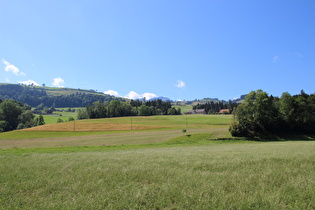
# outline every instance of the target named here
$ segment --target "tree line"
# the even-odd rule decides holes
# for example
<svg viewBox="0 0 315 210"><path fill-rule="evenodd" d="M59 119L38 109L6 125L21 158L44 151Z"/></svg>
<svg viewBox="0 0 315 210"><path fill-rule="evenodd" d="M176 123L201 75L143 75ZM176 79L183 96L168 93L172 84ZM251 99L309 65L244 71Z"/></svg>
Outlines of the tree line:
<svg viewBox="0 0 315 210"><path fill-rule="evenodd" d="M265 92L261 90L249 92L243 103L238 106L234 112L234 121L230 127L230 131L233 136L240 136L251 137L255 136L259 137L273 135L302 134L315 134L315 95L313 94L308 95L302 90L300 94L291 96L288 92L282 93L281 98L270 96Z"/></svg>
<svg viewBox="0 0 315 210"><path fill-rule="evenodd" d="M32 86L27 86L11 84L0 85L0 96L3 100L10 99L20 101L29 105L33 107L37 107L38 105L42 104L47 107L53 107L57 108L66 107L84 107L96 101L100 101L102 102L106 101L115 100L113 99L120 100L113 96L107 95L79 93L71 94L67 95L51 96L47 94L46 90L37 88Z"/></svg>
<svg viewBox="0 0 315 210"><path fill-rule="evenodd" d="M204 104L198 104L193 106L193 110L200 109L205 109L205 111L207 114L211 114L218 113L223 109L229 109L232 113L232 109L233 111L238 105L239 104L231 101L228 101L228 103L224 103L223 101L219 101L215 102L211 101Z"/></svg>
<svg viewBox="0 0 315 210"><path fill-rule="evenodd" d="M4 101L0 99L0 132L10 131L13 130L18 129L22 129L45 124L44 119L41 115L37 117L32 113L31 108L30 106L21 102L10 99Z"/></svg>
<svg viewBox="0 0 315 210"><path fill-rule="evenodd" d="M97 101L92 104L85 107L85 109L81 109L77 111L77 119L88 119L103 118L112 117L135 116L140 116L163 115L181 115L181 108L173 108L170 101L165 102L160 99L156 100L148 101L132 100L129 102L123 101L113 100L109 102L105 101L106 102Z"/></svg>

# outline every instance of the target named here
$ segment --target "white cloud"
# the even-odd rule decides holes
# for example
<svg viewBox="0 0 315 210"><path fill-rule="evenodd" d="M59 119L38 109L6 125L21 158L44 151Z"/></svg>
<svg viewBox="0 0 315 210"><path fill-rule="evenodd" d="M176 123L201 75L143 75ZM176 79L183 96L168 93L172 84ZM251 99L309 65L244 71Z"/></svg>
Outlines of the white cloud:
<svg viewBox="0 0 315 210"><path fill-rule="evenodd" d="M2 60L3 64L5 65L4 70L7 72L11 72L16 75L18 76L23 75L21 76L25 76L25 73L20 71L17 67L11 64L7 61L3 59Z"/></svg>
<svg viewBox="0 0 315 210"><path fill-rule="evenodd" d="M116 91L112 90L108 90L103 93L105 94L112 95L113 96L120 97L119 93Z"/></svg>
<svg viewBox="0 0 315 210"><path fill-rule="evenodd" d="M126 98L131 99L141 99L146 98L144 99L149 100L153 98L157 97L157 95L153 93L147 93L141 94L141 95L137 93L134 91L130 91L127 96L125 96Z"/></svg>
<svg viewBox="0 0 315 210"><path fill-rule="evenodd" d="M27 85L32 85L33 84L35 86L40 86L38 83L32 80L29 80L25 81L19 81L20 84Z"/></svg>
<svg viewBox="0 0 315 210"><path fill-rule="evenodd" d="M181 80L178 80L176 85L175 86L179 88L182 88L186 86L185 82Z"/></svg>
<svg viewBox="0 0 315 210"><path fill-rule="evenodd" d="M62 78L58 77L59 78L54 78L53 82L52 83L53 86L58 87L64 87L65 82L64 81Z"/></svg>
<svg viewBox="0 0 315 210"><path fill-rule="evenodd" d="M157 95L152 93L145 93L140 96L143 98L145 97L147 101L148 100L149 100L153 98L157 97Z"/></svg>
<svg viewBox="0 0 315 210"><path fill-rule="evenodd" d="M141 99L142 97L137 93L133 91L130 91L127 95L128 96L124 96L127 98L130 99Z"/></svg>
<svg viewBox="0 0 315 210"><path fill-rule="evenodd" d="M124 98L136 100L137 99L141 99L146 98L144 99L149 100L153 98L157 97L157 95L153 93L145 93L141 94L141 95L135 92L136 91L131 91L125 96L121 96L117 91L113 90L108 90L103 93L105 94L112 95L118 97L122 97Z"/></svg>
<svg viewBox="0 0 315 210"><path fill-rule="evenodd" d="M274 56L273 61L274 59L275 64L279 58L279 56Z"/></svg>

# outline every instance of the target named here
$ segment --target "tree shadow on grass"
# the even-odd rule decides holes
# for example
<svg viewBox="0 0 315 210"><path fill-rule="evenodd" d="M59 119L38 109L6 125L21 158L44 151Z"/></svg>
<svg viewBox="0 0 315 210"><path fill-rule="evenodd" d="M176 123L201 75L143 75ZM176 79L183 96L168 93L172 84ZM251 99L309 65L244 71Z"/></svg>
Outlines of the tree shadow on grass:
<svg viewBox="0 0 315 210"><path fill-rule="evenodd" d="M227 138L219 138L216 140L242 140L249 141L266 142L272 142L291 141L315 141L315 134L307 135L296 134L292 135L288 135L282 134L284 135L273 135L269 136L253 137L245 137Z"/></svg>
<svg viewBox="0 0 315 210"><path fill-rule="evenodd" d="M315 141L315 135L306 135L297 134L293 135L285 135L267 136L259 137L245 138L248 140L264 142L269 142L274 141L272 142L283 141Z"/></svg>

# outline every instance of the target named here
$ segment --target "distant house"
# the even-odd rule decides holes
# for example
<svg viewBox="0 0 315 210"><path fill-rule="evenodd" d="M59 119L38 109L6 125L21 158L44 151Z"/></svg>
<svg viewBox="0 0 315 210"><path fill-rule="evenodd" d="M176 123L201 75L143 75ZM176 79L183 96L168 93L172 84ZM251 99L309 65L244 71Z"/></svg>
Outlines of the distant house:
<svg viewBox="0 0 315 210"><path fill-rule="evenodd" d="M49 109L46 113L48 115L52 115L53 113L53 109Z"/></svg>
<svg viewBox="0 0 315 210"><path fill-rule="evenodd" d="M228 109L221 109L219 112L219 114L230 114L230 110Z"/></svg>
<svg viewBox="0 0 315 210"><path fill-rule="evenodd" d="M187 112L183 113L186 114L206 114L206 113L205 109L198 109L194 110L191 110Z"/></svg>
<svg viewBox="0 0 315 210"><path fill-rule="evenodd" d="M186 114L195 114L194 111L195 110L190 110L190 111L183 113Z"/></svg>
<svg viewBox="0 0 315 210"><path fill-rule="evenodd" d="M41 115L43 113L41 111L37 110L33 110L32 113L35 114Z"/></svg>

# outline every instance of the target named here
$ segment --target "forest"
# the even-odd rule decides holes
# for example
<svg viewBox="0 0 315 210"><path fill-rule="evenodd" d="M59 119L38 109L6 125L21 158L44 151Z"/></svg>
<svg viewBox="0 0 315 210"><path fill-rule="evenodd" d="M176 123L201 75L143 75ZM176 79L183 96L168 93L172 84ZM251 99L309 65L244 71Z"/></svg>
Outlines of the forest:
<svg viewBox="0 0 315 210"><path fill-rule="evenodd" d="M129 102L114 100L107 102L101 102L99 101L95 102L91 105L86 106L86 108L78 110L77 119L88 119L103 118L112 117L135 116L141 116L164 115L181 115L181 108L173 108L170 101L165 102L160 99L156 100L148 101L132 100Z"/></svg>
<svg viewBox="0 0 315 210"><path fill-rule="evenodd" d="M204 104L198 104L193 106L193 110L200 109L205 109L205 112L208 114L220 113L218 112L223 109L228 109L232 112L238 105L238 103L230 101L227 102L229 103L223 103L223 101L219 101L215 102L211 101Z"/></svg>
<svg viewBox="0 0 315 210"><path fill-rule="evenodd" d="M278 135L305 134L315 134L315 95L313 94L308 95L302 90L300 94L291 96L288 92L282 93L281 98L277 97L269 96L268 93L261 90L251 91L246 97L242 104L237 107L234 112L234 120L229 130L233 136L254 137L262 137Z"/></svg>

